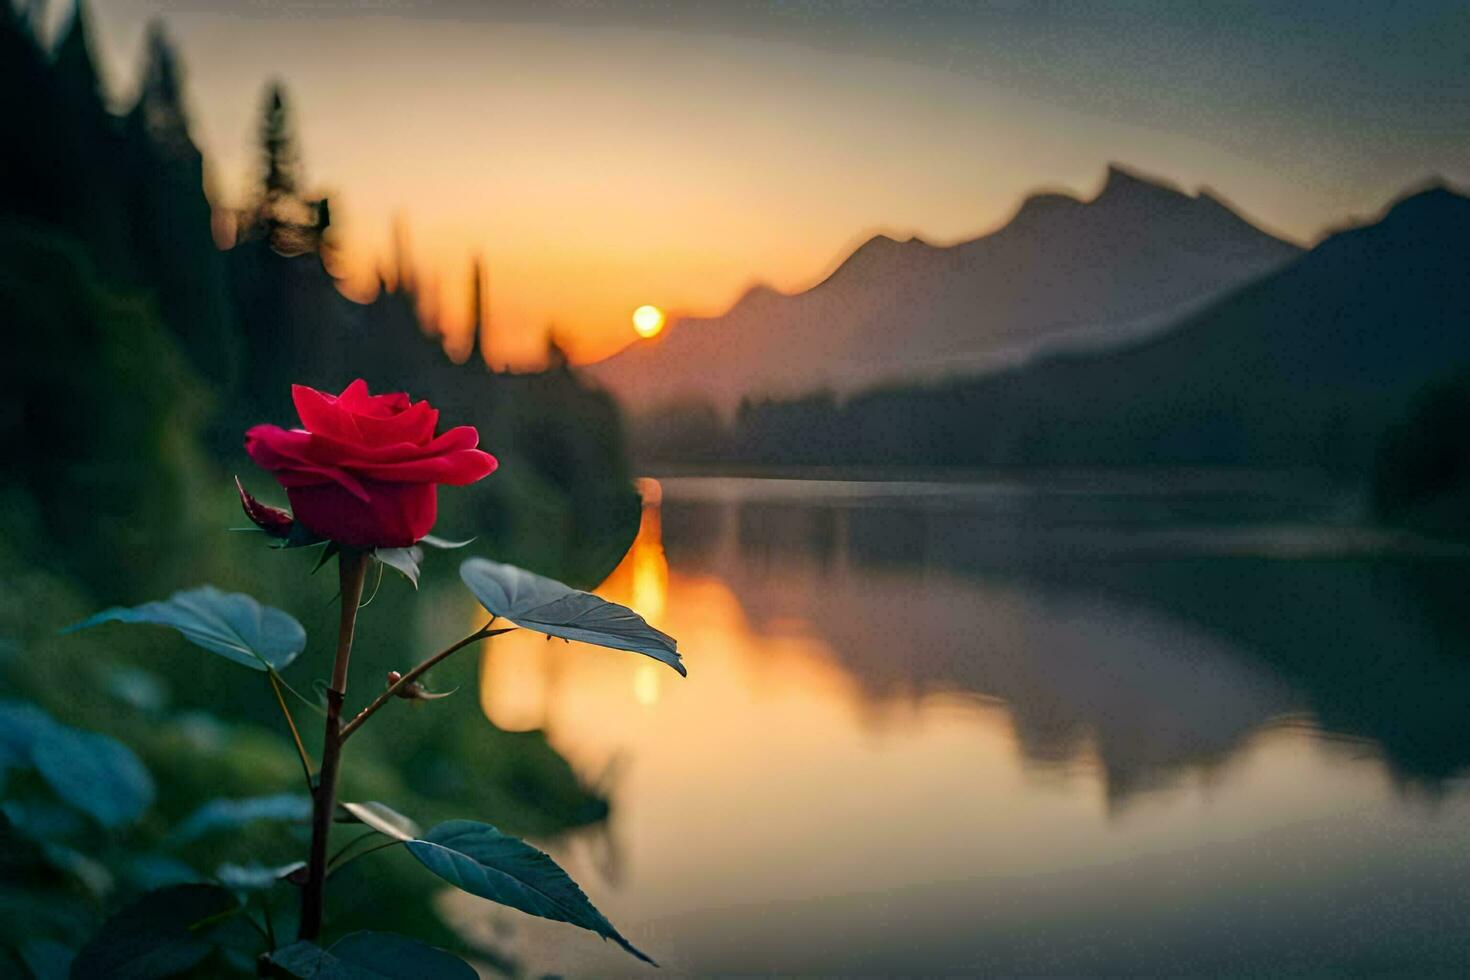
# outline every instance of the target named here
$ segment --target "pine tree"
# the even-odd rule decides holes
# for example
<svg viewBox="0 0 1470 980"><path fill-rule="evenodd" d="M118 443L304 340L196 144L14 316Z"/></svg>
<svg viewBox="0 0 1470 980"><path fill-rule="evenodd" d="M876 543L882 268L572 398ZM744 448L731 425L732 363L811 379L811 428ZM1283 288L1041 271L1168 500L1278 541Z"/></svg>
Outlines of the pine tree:
<svg viewBox="0 0 1470 980"><path fill-rule="evenodd" d="M485 280L482 257L476 254L472 264L472 291L471 296L472 310L470 341L467 359L472 361L477 358L484 358L484 335L486 330L484 290Z"/></svg>
<svg viewBox="0 0 1470 980"><path fill-rule="evenodd" d="M276 80L267 86L259 134L262 154L261 184L255 211L246 221L240 237L246 239L263 235L276 251L289 255L320 251L331 216L327 200L306 200L301 193L303 183L301 159L289 104L283 84Z"/></svg>
<svg viewBox="0 0 1470 980"><path fill-rule="evenodd" d="M154 20L149 26L145 50L145 62L137 101L132 112L130 121L147 135L156 150L172 159L189 162L200 161L202 171L202 158L190 136L187 116L183 105L181 74L173 47L166 35L161 21Z"/></svg>
<svg viewBox="0 0 1470 980"><path fill-rule="evenodd" d="M86 4L78 0L71 18L54 51L53 64L56 77L67 97L76 101L73 109L91 116L104 114L103 89L91 48L89 20Z"/></svg>
<svg viewBox="0 0 1470 980"><path fill-rule="evenodd" d="M263 187L267 200L285 197L293 197L298 193L299 175L299 153L283 86L278 80L270 84L267 90L260 133L261 144L264 156Z"/></svg>

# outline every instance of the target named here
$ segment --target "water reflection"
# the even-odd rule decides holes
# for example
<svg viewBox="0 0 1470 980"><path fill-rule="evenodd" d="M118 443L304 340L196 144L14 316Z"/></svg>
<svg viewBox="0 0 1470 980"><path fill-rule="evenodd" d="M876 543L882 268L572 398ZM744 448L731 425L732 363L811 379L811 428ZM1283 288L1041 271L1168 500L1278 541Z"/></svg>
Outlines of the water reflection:
<svg viewBox="0 0 1470 980"><path fill-rule="evenodd" d="M484 653L482 705L499 726L541 728L584 771L611 786L614 822L558 855L595 882L600 901L634 941L657 949L674 975L720 972L1184 972L1416 964L1416 973L1448 968L1467 952L1452 911L1470 897L1470 805L1456 777L1470 762L1466 617L1455 595L1468 564L1452 550L1360 532L1345 503L1314 487L1250 493L1120 486L1041 493L1031 488L676 480L644 484L645 518L632 550L599 590L679 637L691 674L684 682L638 657L507 634ZM588 976L638 972L615 955L538 924L517 923L531 962Z"/></svg>
<svg viewBox="0 0 1470 980"><path fill-rule="evenodd" d="M1245 734L1277 719L1305 715L1336 735L1370 740L1384 750L1397 778L1432 787L1470 765L1470 656L1470 617L1460 596L1470 565L1460 548L1371 532L1341 521L1345 507L1312 486L1243 497L1232 487L1163 497L1126 486L1067 494L988 488L966 498L963 486L891 497L848 492L839 502L806 499L813 489L786 484L787 500L772 500L787 481L761 481L758 500L726 500L733 488L694 481L676 485L696 499L671 502L667 545L680 570L721 574L760 631L796 617L827 640L835 656L874 699L957 691L1001 698L1014 716L1021 750L1036 763L1067 759L1090 737L1096 742L1115 794L1173 763L1217 759Z"/></svg>

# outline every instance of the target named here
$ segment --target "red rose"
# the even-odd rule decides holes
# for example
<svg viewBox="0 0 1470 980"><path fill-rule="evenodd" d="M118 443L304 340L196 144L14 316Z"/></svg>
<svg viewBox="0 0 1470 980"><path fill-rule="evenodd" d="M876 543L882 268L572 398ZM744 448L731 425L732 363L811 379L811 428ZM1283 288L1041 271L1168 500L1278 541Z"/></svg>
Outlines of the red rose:
<svg viewBox="0 0 1470 980"><path fill-rule="evenodd" d="M423 401L412 403L406 393L370 395L365 381L358 379L336 397L298 384L292 387L293 400L304 428L288 430L272 425L257 425L246 433L246 450L256 463L272 473L287 492L296 520L321 537L358 548L407 547L431 531L437 514L437 484L466 485L489 475L498 466L496 458L476 448L479 438L475 427L461 426L435 436L439 412Z"/></svg>

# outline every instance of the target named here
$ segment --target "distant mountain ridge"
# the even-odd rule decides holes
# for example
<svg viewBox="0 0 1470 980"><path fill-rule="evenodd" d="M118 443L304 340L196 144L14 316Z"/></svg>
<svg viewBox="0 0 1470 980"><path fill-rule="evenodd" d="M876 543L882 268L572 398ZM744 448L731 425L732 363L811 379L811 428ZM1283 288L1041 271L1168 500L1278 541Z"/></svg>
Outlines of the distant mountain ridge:
<svg viewBox="0 0 1470 980"><path fill-rule="evenodd" d="M1401 197L1376 223L1340 230L1294 261L1230 293L1153 336L1099 351L1054 353L1013 369L938 384L883 386L840 403L812 398L765 402L742 412L724 450L726 458L765 462L1050 466L1233 466L1313 468L1361 474L1370 466L1384 433L1405 415L1417 392L1470 365L1470 198L1440 183Z"/></svg>
<svg viewBox="0 0 1470 980"><path fill-rule="evenodd" d="M754 287L721 317L677 320L660 338L639 342L587 370L635 414L687 400L711 403L728 417L743 398L798 395L824 389L843 395L880 383L963 375L1016 363L1054 345L1092 347L1144 334L1293 259L1302 250L1255 227L1207 189L1191 195L1112 164L1100 192L1090 202L1057 192L1029 196L1003 228L947 247L877 235L860 246L826 279L801 293L786 295L765 286Z"/></svg>

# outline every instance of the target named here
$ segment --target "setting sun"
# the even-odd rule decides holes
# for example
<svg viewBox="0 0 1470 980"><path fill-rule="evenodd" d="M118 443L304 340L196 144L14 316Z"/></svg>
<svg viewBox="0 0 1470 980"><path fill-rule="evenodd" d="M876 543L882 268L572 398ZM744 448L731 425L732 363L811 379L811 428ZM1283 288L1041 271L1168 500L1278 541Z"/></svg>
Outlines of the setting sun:
<svg viewBox="0 0 1470 980"><path fill-rule="evenodd" d="M632 320L635 330L641 337L650 338L658 334L664 326L665 318L663 311L652 305L644 305L637 308L632 315Z"/></svg>

